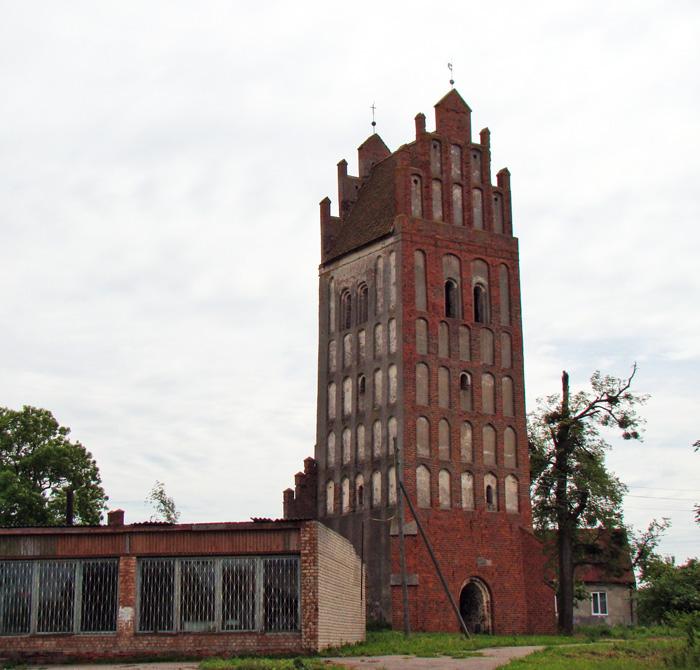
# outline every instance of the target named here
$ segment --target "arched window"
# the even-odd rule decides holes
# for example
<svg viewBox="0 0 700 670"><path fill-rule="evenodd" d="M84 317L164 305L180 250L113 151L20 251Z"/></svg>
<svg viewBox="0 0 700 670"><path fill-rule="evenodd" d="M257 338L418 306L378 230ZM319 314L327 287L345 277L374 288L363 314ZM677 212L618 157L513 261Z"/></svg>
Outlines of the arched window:
<svg viewBox="0 0 700 670"><path fill-rule="evenodd" d="M352 323L352 298L349 290L345 290L341 293L340 300L340 329L347 329L351 327Z"/></svg>
<svg viewBox="0 0 700 670"><path fill-rule="evenodd" d="M443 468L438 474L438 501L441 509L451 509L451 479L449 471Z"/></svg>
<svg viewBox="0 0 700 670"><path fill-rule="evenodd" d="M501 333L501 366L504 368L512 368L512 343L511 336L507 333Z"/></svg>
<svg viewBox="0 0 700 670"><path fill-rule="evenodd" d="M518 479L513 475L507 475L505 479L505 507L507 512L512 512L514 513L519 511L519 503L518 505L519 492Z"/></svg>
<svg viewBox="0 0 700 670"><path fill-rule="evenodd" d="M381 421L377 420L373 422L372 433L372 454L373 458L378 458L382 456L383 450L383 433Z"/></svg>
<svg viewBox="0 0 700 670"><path fill-rule="evenodd" d="M384 348L384 340L383 325L379 323L374 326L374 354L375 358L380 358L383 352Z"/></svg>
<svg viewBox="0 0 700 670"><path fill-rule="evenodd" d="M352 381L350 377L344 377L342 387L342 392L343 396L342 398L343 416L348 417L352 412Z"/></svg>
<svg viewBox="0 0 700 670"><path fill-rule="evenodd" d="M445 316L449 318L461 318L462 310L461 305L462 301L461 296L461 264L459 258L453 254L447 254L442 257L444 292L444 302Z"/></svg>
<svg viewBox="0 0 700 670"><path fill-rule="evenodd" d="M451 147L451 173L452 179L459 180L462 178L462 151L460 145L453 144Z"/></svg>
<svg viewBox="0 0 700 670"><path fill-rule="evenodd" d="M387 479L388 501L388 505L395 505L397 502L397 490L396 475L396 471L394 466L390 466L387 471Z"/></svg>
<svg viewBox="0 0 700 670"><path fill-rule="evenodd" d="M488 365L493 365L494 361L494 334L489 328L482 328L479 334L481 347L481 363Z"/></svg>
<svg viewBox="0 0 700 670"><path fill-rule="evenodd" d="M491 424L484 426L482 433L483 451L483 463L487 465L496 465L496 432L493 426Z"/></svg>
<svg viewBox="0 0 700 670"><path fill-rule="evenodd" d="M395 417L391 416L393 417L389 417L387 424L388 436L388 441L387 446L389 456L390 455L394 454L395 448L397 442L398 436L398 423Z"/></svg>
<svg viewBox="0 0 700 670"><path fill-rule="evenodd" d="M421 311L427 311L427 296L426 273L426 260L425 253L419 249L414 252L414 271L415 293L416 310Z"/></svg>
<svg viewBox="0 0 700 670"><path fill-rule="evenodd" d="M351 366L353 361L353 335L348 333L344 336L343 341L343 367L347 368Z"/></svg>
<svg viewBox="0 0 700 670"><path fill-rule="evenodd" d="M479 183L482 181L481 162L481 153L477 150L472 150L471 154L472 176L472 181Z"/></svg>
<svg viewBox="0 0 700 670"><path fill-rule="evenodd" d="M481 259L474 259L471 265L473 297L474 321L478 323L490 323L489 273L489 269L487 263Z"/></svg>
<svg viewBox="0 0 700 670"><path fill-rule="evenodd" d="M445 308L445 316L448 318L459 318L459 303L458 286L456 281L452 279L446 279L444 286Z"/></svg>
<svg viewBox="0 0 700 670"><path fill-rule="evenodd" d="M490 511L497 511L498 507L498 498L497 479L493 473L487 473L484 478L484 496L486 509Z"/></svg>
<svg viewBox="0 0 700 670"><path fill-rule="evenodd" d="M397 347L397 335L396 318L390 318L388 322L388 351L390 355L396 353Z"/></svg>
<svg viewBox="0 0 700 670"><path fill-rule="evenodd" d="M504 465L508 468L516 468L517 466L516 433L512 427L508 426L504 432Z"/></svg>
<svg viewBox="0 0 700 670"><path fill-rule="evenodd" d="M468 372L462 372L460 375L460 408L464 411L472 411L473 407L473 396L471 376Z"/></svg>
<svg viewBox="0 0 700 670"><path fill-rule="evenodd" d="M357 379L357 407L359 413L365 410L366 388L366 379L364 375L360 374Z"/></svg>
<svg viewBox="0 0 700 670"><path fill-rule="evenodd" d="M376 469L372 474L371 478L372 488L372 493L371 506L374 508L381 506L382 502L382 482L381 473Z"/></svg>
<svg viewBox="0 0 700 670"><path fill-rule="evenodd" d="M365 501L364 496L365 483L363 474L357 474L355 478L355 506L357 510L363 510Z"/></svg>
<svg viewBox="0 0 700 670"><path fill-rule="evenodd" d="M335 332L336 320L336 303L335 284L335 280L331 279L329 283L328 289L329 319L328 331L331 333Z"/></svg>
<svg viewBox="0 0 700 670"><path fill-rule="evenodd" d="M365 428L363 424L358 424L356 430L356 456L357 462L362 462L365 458Z"/></svg>
<svg viewBox="0 0 700 670"><path fill-rule="evenodd" d="M427 508L431 507L430 480L430 472L427 467L420 465L416 469L417 502L419 507L423 508Z"/></svg>
<svg viewBox="0 0 700 670"><path fill-rule="evenodd" d="M442 194L442 182L438 179L432 179L432 216L433 220L439 221L443 221Z"/></svg>
<svg viewBox="0 0 700 670"><path fill-rule="evenodd" d="M416 404L425 406L429 405L429 370L427 365L423 363L418 363L416 366Z"/></svg>
<svg viewBox="0 0 700 670"><path fill-rule="evenodd" d="M389 305L390 309L394 308L396 304L396 279L397 275L396 260L396 253L392 250L389 255Z"/></svg>
<svg viewBox="0 0 700 670"><path fill-rule="evenodd" d="M358 323L361 324L366 322L368 318L368 288L366 284L362 283L358 289Z"/></svg>
<svg viewBox="0 0 700 670"><path fill-rule="evenodd" d="M445 419L440 419L438 426L438 457L442 460L449 460L451 451L450 442L450 423Z"/></svg>
<svg viewBox="0 0 700 670"><path fill-rule="evenodd" d="M375 286L376 290L375 301L375 311L377 315L382 314L384 307L384 261L382 256L379 256L376 261L375 278Z"/></svg>
<svg viewBox="0 0 700 670"><path fill-rule="evenodd" d="M383 374L381 369L375 369L373 379L374 384L373 393L373 406L377 408L381 407L383 402Z"/></svg>
<svg viewBox="0 0 700 670"><path fill-rule="evenodd" d="M462 508L469 511L474 510L474 476L468 472L464 472L461 476L462 507Z"/></svg>
<svg viewBox="0 0 700 670"><path fill-rule="evenodd" d="M327 387L327 414L328 420L334 420L336 417L336 386L335 382L330 382Z"/></svg>
<svg viewBox="0 0 700 670"><path fill-rule="evenodd" d="M473 458L473 432L471 424L467 421L464 421L461 426L461 432L460 436L461 440L461 460L464 462L472 462Z"/></svg>
<svg viewBox="0 0 700 670"><path fill-rule="evenodd" d="M325 487L326 495L326 515L333 515L335 508L335 486L333 480L328 480Z"/></svg>
<svg viewBox="0 0 700 670"><path fill-rule="evenodd" d="M430 147L430 153L431 173L435 175L437 174L441 174L442 170L441 161L441 143L437 140L432 140Z"/></svg>
<svg viewBox="0 0 700 670"><path fill-rule="evenodd" d="M360 364L364 363L366 355L366 333L364 329L358 330L358 363Z"/></svg>
<svg viewBox="0 0 700 670"><path fill-rule="evenodd" d="M508 326L511 322L510 291L509 272L508 267L504 264L499 265L499 288L500 310L500 324Z"/></svg>
<svg viewBox="0 0 700 670"><path fill-rule="evenodd" d="M473 204L473 225L474 229L484 230L483 204L483 194L481 189L475 188L472 190Z"/></svg>
<svg viewBox="0 0 700 670"><path fill-rule="evenodd" d="M422 416L417 418L416 423L416 434L417 452L419 456L428 457L430 456L430 428L428 419Z"/></svg>
<svg viewBox="0 0 700 670"><path fill-rule="evenodd" d="M351 511L350 498L351 498L350 493L350 481L348 477L344 477L341 481L341 514L347 514Z"/></svg>
<svg viewBox="0 0 700 670"><path fill-rule="evenodd" d="M438 356L444 358L449 358L450 354L449 333L449 327L447 322L441 321L438 325Z"/></svg>
<svg viewBox="0 0 700 670"><path fill-rule="evenodd" d="M332 468L335 466L336 450L336 440L335 433L331 431L327 436L326 449L326 464L328 468Z"/></svg>
<svg viewBox="0 0 700 670"><path fill-rule="evenodd" d="M342 433L341 440L341 454L342 464L345 465L349 464L351 459L352 437L351 429L345 428Z"/></svg>
<svg viewBox="0 0 700 670"><path fill-rule="evenodd" d="M453 184L452 191L452 205L453 223L457 226L464 226L463 201L463 190L461 184Z"/></svg>
<svg viewBox="0 0 700 670"><path fill-rule="evenodd" d="M393 363L388 366L388 384L389 404L392 405L396 404L397 400L398 387L397 378L397 366Z"/></svg>
<svg viewBox="0 0 700 670"><path fill-rule="evenodd" d="M495 381L493 375L486 373L482 375L482 387L481 391L482 399L482 412L490 414L495 414Z"/></svg>
<svg viewBox="0 0 700 670"><path fill-rule="evenodd" d="M449 380L450 382L449 370L447 367L441 366L438 370L438 403L439 407L448 409L450 406L450 397Z"/></svg>
<svg viewBox="0 0 700 670"><path fill-rule="evenodd" d="M511 417L515 415L514 400L514 394L513 379L510 377L504 377L502 380L502 398L503 412L504 416L508 416Z"/></svg>
<svg viewBox="0 0 700 670"><path fill-rule="evenodd" d="M418 175L412 175L410 179L411 187L411 212L413 217L422 218L422 192L421 177Z"/></svg>
<svg viewBox="0 0 700 670"><path fill-rule="evenodd" d="M504 232L503 227L503 196L499 193L493 193L493 206L494 228L494 232L501 234Z"/></svg>
<svg viewBox="0 0 700 670"><path fill-rule="evenodd" d="M328 357L328 367L330 373L335 372L337 364L337 344L336 340L332 340L329 342Z"/></svg>
<svg viewBox="0 0 700 670"><path fill-rule="evenodd" d="M474 311L474 321L477 323L489 323L488 312L488 296L486 287L479 283L474 285L473 293Z"/></svg>

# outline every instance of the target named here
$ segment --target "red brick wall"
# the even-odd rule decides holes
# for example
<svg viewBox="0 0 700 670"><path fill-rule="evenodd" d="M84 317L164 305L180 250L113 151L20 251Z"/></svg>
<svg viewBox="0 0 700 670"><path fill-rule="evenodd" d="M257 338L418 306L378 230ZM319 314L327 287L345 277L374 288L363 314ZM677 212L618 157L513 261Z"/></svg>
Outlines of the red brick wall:
<svg viewBox="0 0 700 670"><path fill-rule="evenodd" d="M516 634L555 633L553 591L543 580L543 563L540 544L534 537L502 514L486 512L465 515L460 511L438 510L420 510L419 514L455 601L459 604L460 592L471 578L477 578L487 585L491 595L492 633L507 635ZM411 628L415 630L459 632L459 625L420 534L405 537L408 575L417 575L417 585L409 587L409 612ZM399 629L403 627L402 589L395 577L392 592L393 627ZM399 541L393 537L392 556L392 572L398 577L400 572Z"/></svg>

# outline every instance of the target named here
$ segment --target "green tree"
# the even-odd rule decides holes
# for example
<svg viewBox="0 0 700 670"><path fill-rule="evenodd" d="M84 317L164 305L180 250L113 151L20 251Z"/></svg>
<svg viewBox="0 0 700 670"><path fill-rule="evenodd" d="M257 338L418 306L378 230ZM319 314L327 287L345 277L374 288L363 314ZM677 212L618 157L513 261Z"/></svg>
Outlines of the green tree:
<svg viewBox="0 0 700 670"><path fill-rule="evenodd" d="M107 498L102 487L98 467L90 452L80 443L69 441L70 428L60 426L50 411L25 405L21 411L0 407L0 525L10 526L59 525L66 523L67 492L72 491L74 502L74 520L83 524L96 524L100 522Z"/></svg>
<svg viewBox="0 0 700 670"><path fill-rule="evenodd" d="M691 559L684 565L676 566L674 558L664 559L657 558L648 565L644 577L644 584L638 591L638 615L640 623L647 624L661 623L670 615L685 613L700 612L700 564L697 559Z"/></svg>
<svg viewBox="0 0 700 670"><path fill-rule="evenodd" d="M529 440L531 460L531 488L535 523L538 529L555 531L557 551L559 631L564 634L573 634L574 583L575 553L590 553L590 546L577 551L577 537L583 538L579 544L592 544L584 538L591 532L579 533L579 529L601 528L610 534L623 527L621 506L626 486L605 467L605 453L610 447L600 434L600 429L620 429L623 439L641 439L640 428L643 421L636 415L636 407L646 401L646 397L633 394L629 390L636 371L636 364L629 378L620 379L595 372L590 380L591 390L570 395L568 373L562 373L562 393L539 400L539 411L529 416Z"/></svg>
<svg viewBox="0 0 700 670"><path fill-rule="evenodd" d="M640 580L644 581L648 569L650 565L661 559L656 550L661 538L671 525L670 519L663 517L661 521L655 519L651 522L646 531L640 532L636 532L628 527L628 532L630 548L632 552L632 566L638 574Z"/></svg>
<svg viewBox="0 0 700 670"><path fill-rule="evenodd" d="M177 508L173 498L166 494L163 482L157 480L145 501L146 504L151 504L155 510L155 514L151 516L150 521L163 521L167 523L177 523L180 516L180 512Z"/></svg>

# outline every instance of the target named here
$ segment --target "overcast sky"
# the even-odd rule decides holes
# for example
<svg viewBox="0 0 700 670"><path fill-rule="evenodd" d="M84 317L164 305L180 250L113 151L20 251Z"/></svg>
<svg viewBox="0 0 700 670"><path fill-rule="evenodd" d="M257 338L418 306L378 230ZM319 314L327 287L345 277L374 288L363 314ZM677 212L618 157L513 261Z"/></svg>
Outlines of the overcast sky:
<svg viewBox="0 0 700 670"><path fill-rule="evenodd" d="M608 465L630 487L625 517L639 528L665 515L674 522L661 550L680 559L700 555L700 528L693 524L692 504L700 499L700 456L690 447L700 436L700 277L697 254L700 248L700 5L697 0L440 2L271 2L143 0L0 0L0 303L0 407L47 407L96 456L112 508L124 508L131 523L149 518L144 499L158 478L189 523L281 516L281 496L314 447L317 345L318 202L327 195L337 204L336 163L345 157L357 175L356 149L371 132L371 104L376 103L377 131L392 150L414 138L414 115L423 111L434 129L433 105L449 90L448 60L453 62L456 87L473 110L473 133L488 125L492 134L493 174L506 165L512 173L514 232L520 239L528 407L559 388L562 369L570 371L573 389L582 387L595 369L625 377L637 361L636 391L650 394L644 443L614 443Z"/></svg>

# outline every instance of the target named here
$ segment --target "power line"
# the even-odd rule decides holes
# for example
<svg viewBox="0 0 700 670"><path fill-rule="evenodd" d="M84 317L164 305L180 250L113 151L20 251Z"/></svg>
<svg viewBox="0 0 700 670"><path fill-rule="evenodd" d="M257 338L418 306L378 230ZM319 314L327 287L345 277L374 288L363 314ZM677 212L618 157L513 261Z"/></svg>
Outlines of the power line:
<svg viewBox="0 0 700 670"><path fill-rule="evenodd" d="M648 512L692 512L696 511L688 508L684 509L670 509L667 507L629 507L625 504L625 509L642 509Z"/></svg>
<svg viewBox="0 0 700 670"><path fill-rule="evenodd" d="M696 502L692 499L673 497L665 497L649 496L645 496L629 494L625 494L626 497L636 498L640 498L656 500L671 500L689 502Z"/></svg>
<svg viewBox="0 0 700 670"><path fill-rule="evenodd" d="M651 487L635 485L627 485L631 488L635 488L655 490L661 490L666 491L670 490L682 492L691 492L700 493L700 489L679 489L675 487Z"/></svg>

